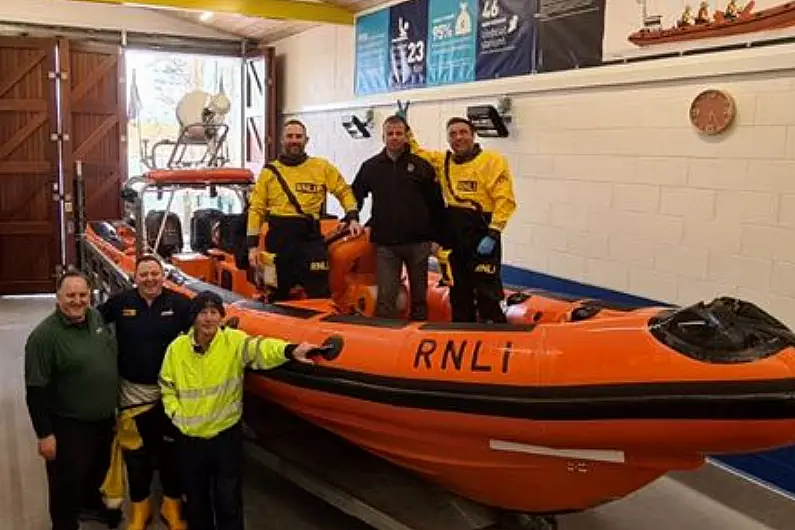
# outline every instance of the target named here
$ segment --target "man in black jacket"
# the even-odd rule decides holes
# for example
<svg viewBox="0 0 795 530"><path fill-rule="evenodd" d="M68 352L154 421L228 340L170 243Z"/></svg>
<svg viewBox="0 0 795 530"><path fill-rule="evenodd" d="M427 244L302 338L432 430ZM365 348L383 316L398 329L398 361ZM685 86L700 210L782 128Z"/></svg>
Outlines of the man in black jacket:
<svg viewBox="0 0 795 530"><path fill-rule="evenodd" d="M415 320L427 320L427 304L428 262L432 244L439 241L442 226L441 221L444 205L440 187L431 164L411 152L406 138L407 124L400 116L390 116L383 124L384 150L363 163L351 185L360 210L366 197L372 193L371 219L371 240L377 251L377 290L376 317L395 318L398 312L397 301L403 264L407 268L411 301L410 319Z"/></svg>

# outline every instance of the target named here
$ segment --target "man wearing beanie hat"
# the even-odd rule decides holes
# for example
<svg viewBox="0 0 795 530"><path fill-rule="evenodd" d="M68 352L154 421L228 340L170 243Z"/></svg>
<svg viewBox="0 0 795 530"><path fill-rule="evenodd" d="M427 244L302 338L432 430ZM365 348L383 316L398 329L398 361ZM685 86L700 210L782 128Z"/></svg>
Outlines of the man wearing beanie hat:
<svg viewBox="0 0 795 530"><path fill-rule="evenodd" d="M309 354L320 346L307 343L293 344L279 339L250 336L243 331L219 326L226 314L221 297L212 291L203 291L193 299L190 311L192 322L190 330L173 341L168 347L160 373L159 385L166 414L183 435L180 449L188 526L191 530L240 530L244 529L241 478L242 470L242 435L241 424L244 376L246 367L260 370L275 368L291 360L312 364Z"/></svg>

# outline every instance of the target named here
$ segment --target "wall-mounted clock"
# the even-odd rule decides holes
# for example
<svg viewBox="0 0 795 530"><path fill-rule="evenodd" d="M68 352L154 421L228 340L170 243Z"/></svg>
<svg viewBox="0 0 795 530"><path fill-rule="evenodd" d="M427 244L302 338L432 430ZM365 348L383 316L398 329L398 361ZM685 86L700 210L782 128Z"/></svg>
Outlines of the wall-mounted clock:
<svg viewBox="0 0 795 530"><path fill-rule="evenodd" d="M690 107L690 119L693 126L702 133L706 135L717 135L722 133L728 129L734 121L736 114L736 106L732 97L727 93L723 91L714 89L710 89L702 92L695 97Z"/></svg>

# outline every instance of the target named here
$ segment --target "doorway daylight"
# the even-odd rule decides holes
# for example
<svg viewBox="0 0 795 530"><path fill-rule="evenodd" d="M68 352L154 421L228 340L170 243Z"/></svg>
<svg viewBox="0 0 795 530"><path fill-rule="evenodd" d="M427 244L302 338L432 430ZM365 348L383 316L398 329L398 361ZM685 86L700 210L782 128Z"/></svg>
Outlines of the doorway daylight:
<svg viewBox="0 0 795 530"><path fill-rule="evenodd" d="M227 159L225 167L243 167L242 58L145 50L128 49L125 53L128 112L128 176L133 177L140 176L154 167L166 169L175 149L163 141L176 142L182 128L177 115L178 104L189 93L200 90L212 95L223 93L232 105L222 121L229 127L220 154ZM144 215L153 209L162 210L168 209L179 217L185 245L190 241L190 218L197 209L214 208L226 213L240 213L243 208L240 198L230 190L221 188L216 197L210 197L206 191L194 190L179 190L172 198L170 193L157 194L150 192L144 198ZM183 161L199 160L206 150L204 146L187 147Z"/></svg>

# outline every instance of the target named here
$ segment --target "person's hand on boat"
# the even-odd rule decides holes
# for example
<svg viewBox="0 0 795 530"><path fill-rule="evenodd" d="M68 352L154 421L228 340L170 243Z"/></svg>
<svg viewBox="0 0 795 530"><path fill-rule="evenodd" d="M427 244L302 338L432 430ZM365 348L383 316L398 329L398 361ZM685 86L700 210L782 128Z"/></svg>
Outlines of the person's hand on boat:
<svg viewBox="0 0 795 530"><path fill-rule="evenodd" d="M348 225L350 231L351 237L357 237L363 233L363 228L359 222L355 220L351 220Z"/></svg>
<svg viewBox="0 0 795 530"><path fill-rule="evenodd" d="M258 268L260 267L259 260L259 254L257 248L250 248L248 251L248 258L250 267Z"/></svg>
<svg viewBox="0 0 795 530"><path fill-rule="evenodd" d="M322 346L305 342L298 344L292 352L292 358L296 361L307 364L315 364L315 360L311 357L313 353L322 348Z"/></svg>

